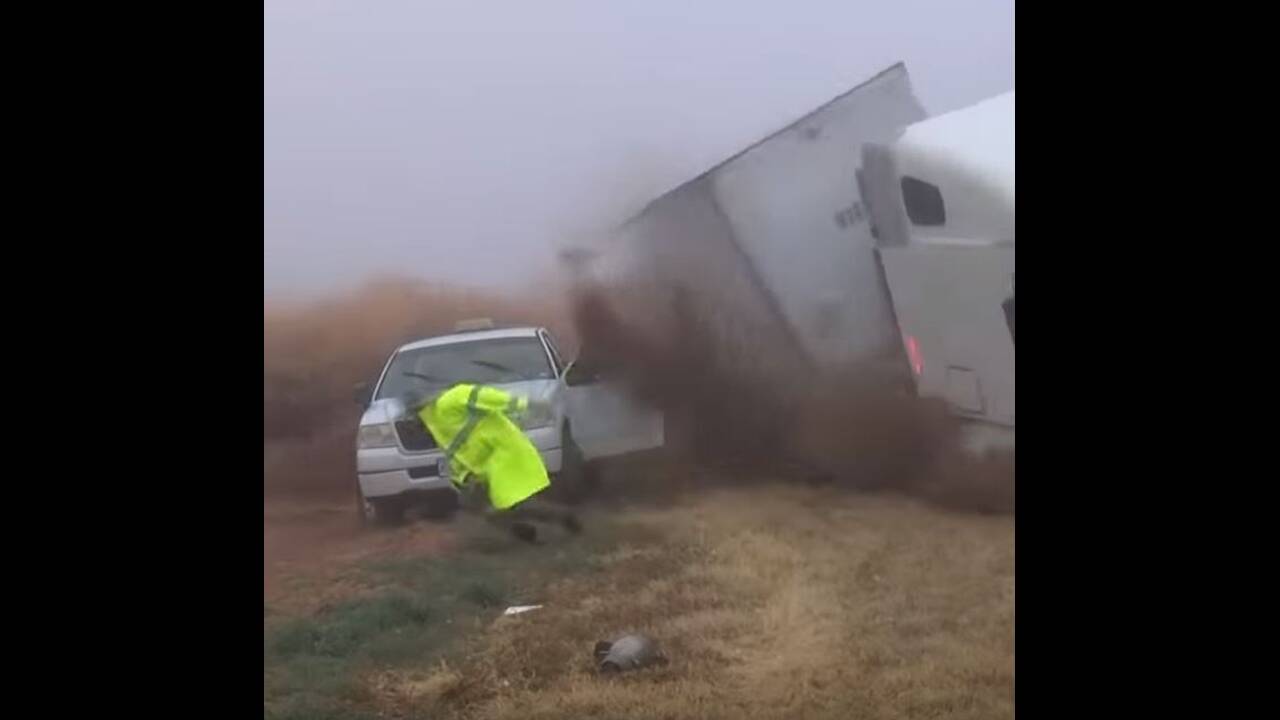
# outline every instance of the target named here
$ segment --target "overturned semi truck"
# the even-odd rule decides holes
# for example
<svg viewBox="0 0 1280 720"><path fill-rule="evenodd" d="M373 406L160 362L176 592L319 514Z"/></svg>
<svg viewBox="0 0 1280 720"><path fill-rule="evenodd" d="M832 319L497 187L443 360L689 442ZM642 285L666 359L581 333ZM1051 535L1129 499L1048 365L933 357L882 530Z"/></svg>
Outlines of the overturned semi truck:
<svg viewBox="0 0 1280 720"><path fill-rule="evenodd" d="M964 420L972 447L1012 446L1014 425L1014 93L929 119L913 92L905 65L897 64L659 198L594 245L572 253L579 292L605 293L614 319L627 324L628 331L677 351L696 341L702 358L743 388L788 387L810 373L855 366L881 368L887 382L901 382L920 396L939 399Z"/></svg>

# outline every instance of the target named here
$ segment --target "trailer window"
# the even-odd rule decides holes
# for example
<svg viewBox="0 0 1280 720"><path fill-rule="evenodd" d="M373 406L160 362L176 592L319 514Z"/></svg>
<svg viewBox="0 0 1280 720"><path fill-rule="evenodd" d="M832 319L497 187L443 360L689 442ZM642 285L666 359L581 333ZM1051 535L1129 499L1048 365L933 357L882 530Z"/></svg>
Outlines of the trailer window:
<svg viewBox="0 0 1280 720"><path fill-rule="evenodd" d="M904 176L901 180L901 185L903 200L907 214L912 223L917 226L939 226L945 224L946 218L944 202L940 190L937 186L910 176Z"/></svg>

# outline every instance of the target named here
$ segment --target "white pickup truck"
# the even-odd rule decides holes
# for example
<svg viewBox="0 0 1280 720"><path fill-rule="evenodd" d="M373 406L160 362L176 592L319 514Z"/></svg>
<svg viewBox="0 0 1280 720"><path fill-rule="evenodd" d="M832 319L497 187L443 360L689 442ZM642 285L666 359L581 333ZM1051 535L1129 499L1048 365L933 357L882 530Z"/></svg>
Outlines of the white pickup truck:
<svg viewBox="0 0 1280 720"><path fill-rule="evenodd" d="M523 417L523 430L540 452L555 483L579 483L582 465L594 459L654 448L663 445L663 417L659 411L637 407L621 392L586 369L565 361L548 330L537 327L493 328L482 322L481 328L410 342L393 351L371 392L366 384L356 390L365 409L360 421L356 452L358 509L364 522L390 523L399 520L410 505L417 501L438 512L453 507L454 493L442 471L443 453L418 419L408 415L402 398L417 392L441 390L460 382L485 384L547 402L550 412Z"/></svg>

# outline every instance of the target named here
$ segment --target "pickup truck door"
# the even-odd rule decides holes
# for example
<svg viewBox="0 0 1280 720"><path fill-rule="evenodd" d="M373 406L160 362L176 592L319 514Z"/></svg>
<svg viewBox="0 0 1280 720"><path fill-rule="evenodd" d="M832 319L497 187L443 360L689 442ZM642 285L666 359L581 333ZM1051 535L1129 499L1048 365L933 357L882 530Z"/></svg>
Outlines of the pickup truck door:
<svg viewBox="0 0 1280 720"><path fill-rule="evenodd" d="M566 407L570 420L573 437L586 459L600 458L661 447L664 443L664 419L661 410L647 407L631 399L620 384L575 361L569 365L565 373Z"/></svg>

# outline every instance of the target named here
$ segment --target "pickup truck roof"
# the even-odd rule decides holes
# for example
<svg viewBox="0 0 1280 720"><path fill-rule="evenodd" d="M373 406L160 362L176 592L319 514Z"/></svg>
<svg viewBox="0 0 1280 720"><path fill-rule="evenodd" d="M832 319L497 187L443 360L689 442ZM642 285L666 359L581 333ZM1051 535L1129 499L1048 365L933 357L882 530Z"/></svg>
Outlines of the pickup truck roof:
<svg viewBox="0 0 1280 720"><path fill-rule="evenodd" d="M462 341L467 341L525 337L535 337L542 328L531 326L521 327L490 329L456 332L422 339L400 346L396 352L411 350L440 345L444 345Z"/></svg>

